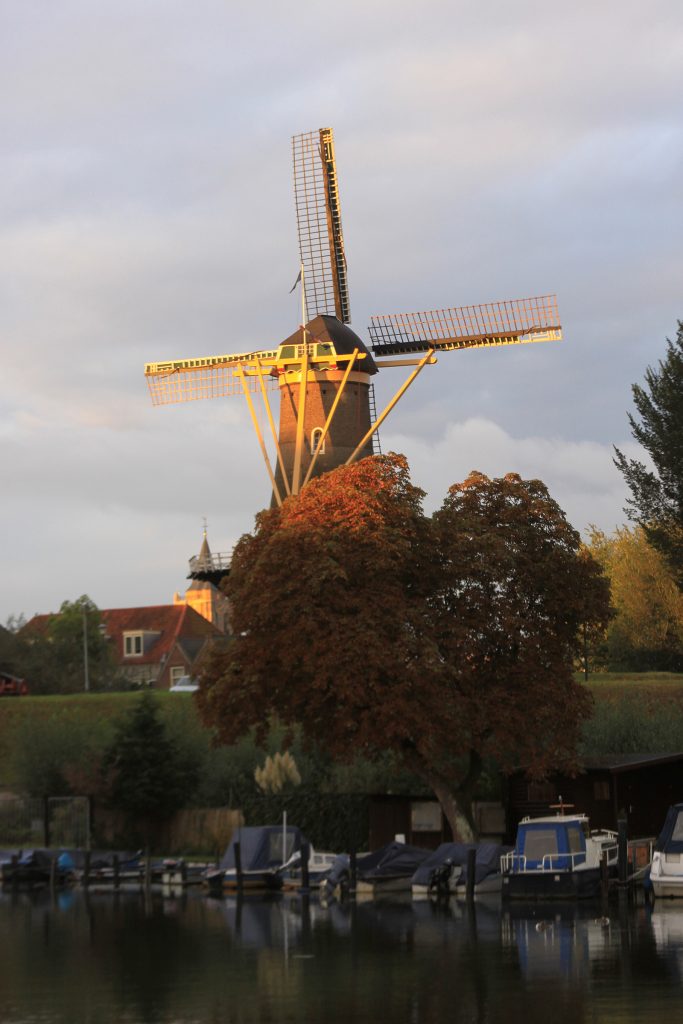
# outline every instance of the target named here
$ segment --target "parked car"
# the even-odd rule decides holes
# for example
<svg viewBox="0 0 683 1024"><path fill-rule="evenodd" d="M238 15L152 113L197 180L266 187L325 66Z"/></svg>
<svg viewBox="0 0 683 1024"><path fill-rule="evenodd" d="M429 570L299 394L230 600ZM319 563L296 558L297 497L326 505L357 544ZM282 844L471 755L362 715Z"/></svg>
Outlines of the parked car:
<svg viewBox="0 0 683 1024"><path fill-rule="evenodd" d="M198 688L198 683L188 675L181 676L177 682L170 686L169 692L174 693L196 692Z"/></svg>

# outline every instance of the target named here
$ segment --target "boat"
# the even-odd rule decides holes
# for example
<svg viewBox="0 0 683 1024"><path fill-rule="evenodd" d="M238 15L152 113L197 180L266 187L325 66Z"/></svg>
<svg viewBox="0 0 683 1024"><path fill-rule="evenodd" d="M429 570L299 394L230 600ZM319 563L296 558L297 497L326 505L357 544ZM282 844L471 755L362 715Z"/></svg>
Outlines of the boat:
<svg viewBox="0 0 683 1024"><path fill-rule="evenodd" d="M317 851L308 843L308 880L309 886L319 886L320 882L327 874L335 863L338 855L333 853ZM290 858L279 870L282 880L282 889L293 889L300 888L302 884L302 848L294 852Z"/></svg>
<svg viewBox="0 0 683 1024"><path fill-rule="evenodd" d="M650 881L655 898L683 898L683 803L678 803L669 808L662 830L655 844L650 869Z"/></svg>
<svg viewBox="0 0 683 1024"><path fill-rule="evenodd" d="M519 824L514 848L501 857L502 893L504 898L539 899L563 899L588 898L600 895L603 858L609 875L616 873L618 856L617 833L606 830L591 830L586 814L568 814L561 812L553 816L535 818L525 817Z"/></svg>
<svg viewBox="0 0 683 1024"><path fill-rule="evenodd" d="M429 857L431 851L413 846L395 840L376 851L358 856L356 860L355 892L357 896L376 897L388 894L410 892L412 878L420 864ZM343 893L352 886L350 857L345 853L337 857L331 869L323 878L320 884L321 894L328 899L335 892Z"/></svg>
<svg viewBox="0 0 683 1024"><path fill-rule="evenodd" d="M500 893L502 882L500 867L501 856L510 849L494 842L484 842L477 844L470 844L450 842L442 844L419 865L411 880L411 887L413 898L454 895L458 897L465 897L467 888L467 866L470 850L476 850L474 895Z"/></svg>
<svg viewBox="0 0 683 1024"><path fill-rule="evenodd" d="M294 826L282 825L242 827L236 830L218 866L207 870L204 874L203 879L210 892L218 893L239 889L272 890L282 888L283 880L282 870L306 841L300 830ZM240 880L237 873L236 856L236 846L239 844L239 856L241 867Z"/></svg>
<svg viewBox="0 0 683 1024"><path fill-rule="evenodd" d="M33 849L26 851L20 851L11 855L9 860L3 860L0 867L3 885L17 886L23 888L39 887L52 883L60 886L72 881L74 874L73 863L68 853L47 849Z"/></svg>

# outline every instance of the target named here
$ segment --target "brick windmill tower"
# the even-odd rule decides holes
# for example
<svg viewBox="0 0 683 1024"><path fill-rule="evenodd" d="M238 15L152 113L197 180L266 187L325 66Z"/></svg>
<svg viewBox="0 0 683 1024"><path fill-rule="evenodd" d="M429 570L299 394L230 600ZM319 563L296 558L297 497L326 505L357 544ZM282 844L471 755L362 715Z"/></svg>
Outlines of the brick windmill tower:
<svg viewBox="0 0 683 1024"><path fill-rule="evenodd" d="M416 313L373 316L369 327L370 347L351 329L349 297L333 136L330 127L293 137L294 190L298 229L302 309L301 324L292 335L272 349L145 364L145 373L154 405L244 394L272 488L274 505L299 492L311 478L377 451L377 429L425 365L436 363L435 352L553 340L562 338L555 295ZM411 371L379 416L376 411L373 379L379 369L410 366ZM262 400L276 458L271 462L253 398ZM279 425L277 431L269 395L276 390L280 396Z"/></svg>

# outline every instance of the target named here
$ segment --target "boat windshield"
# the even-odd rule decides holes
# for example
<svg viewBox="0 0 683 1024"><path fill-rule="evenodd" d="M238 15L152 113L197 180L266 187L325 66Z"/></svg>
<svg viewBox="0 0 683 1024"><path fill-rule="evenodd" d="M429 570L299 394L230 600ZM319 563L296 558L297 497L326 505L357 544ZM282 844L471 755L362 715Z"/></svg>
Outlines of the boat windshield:
<svg viewBox="0 0 683 1024"><path fill-rule="evenodd" d="M285 849L283 853L283 831L269 834L269 862L284 862L291 857L294 849L295 841L295 834L288 831L286 834Z"/></svg>
<svg viewBox="0 0 683 1024"><path fill-rule="evenodd" d="M683 810L679 810L677 815L676 822L675 822L671 837L671 841L683 841Z"/></svg>
<svg viewBox="0 0 683 1024"><path fill-rule="evenodd" d="M580 827L577 825L569 825L567 829L569 852L573 854L582 852L585 848L585 843L582 839L582 833Z"/></svg>
<svg viewBox="0 0 683 1024"><path fill-rule="evenodd" d="M541 860L547 855L554 855L558 853L558 837L556 828L550 828L546 829L530 829L526 831L524 839L524 848L523 853L527 859L532 861Z"/></svg>

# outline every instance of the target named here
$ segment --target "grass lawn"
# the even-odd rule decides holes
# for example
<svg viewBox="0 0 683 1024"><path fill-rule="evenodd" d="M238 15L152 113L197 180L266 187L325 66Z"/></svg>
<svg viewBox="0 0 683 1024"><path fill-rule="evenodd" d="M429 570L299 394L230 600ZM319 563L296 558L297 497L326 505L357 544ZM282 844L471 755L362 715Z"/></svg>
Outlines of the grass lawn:
<svg viewBox="0 0 683 1024"><path fill-rule="evenodd" d="M617 702L622 699L636 698L643 701L645 707L666 704L683 708L683 674L660 672L628 673L604 672L589 675L588 686L596 702ZM577 678L583 681L583 674L577 674Z"/></svg>
<svg viewBox="0 0 683 1024"><path fill-rule="evenodd" d="M61 718L66 724L71 720L100 722L104 720L113 720L134 705L141 695L137 692L115 692L40 696L12 697L0 698L0 780L4 774L3 769L9 750L11 737L16 728L27 720L35 722L48 718ZM196 715L191 693L170 694L166 691L153 691L158 698L165 714Z"/></svg>

